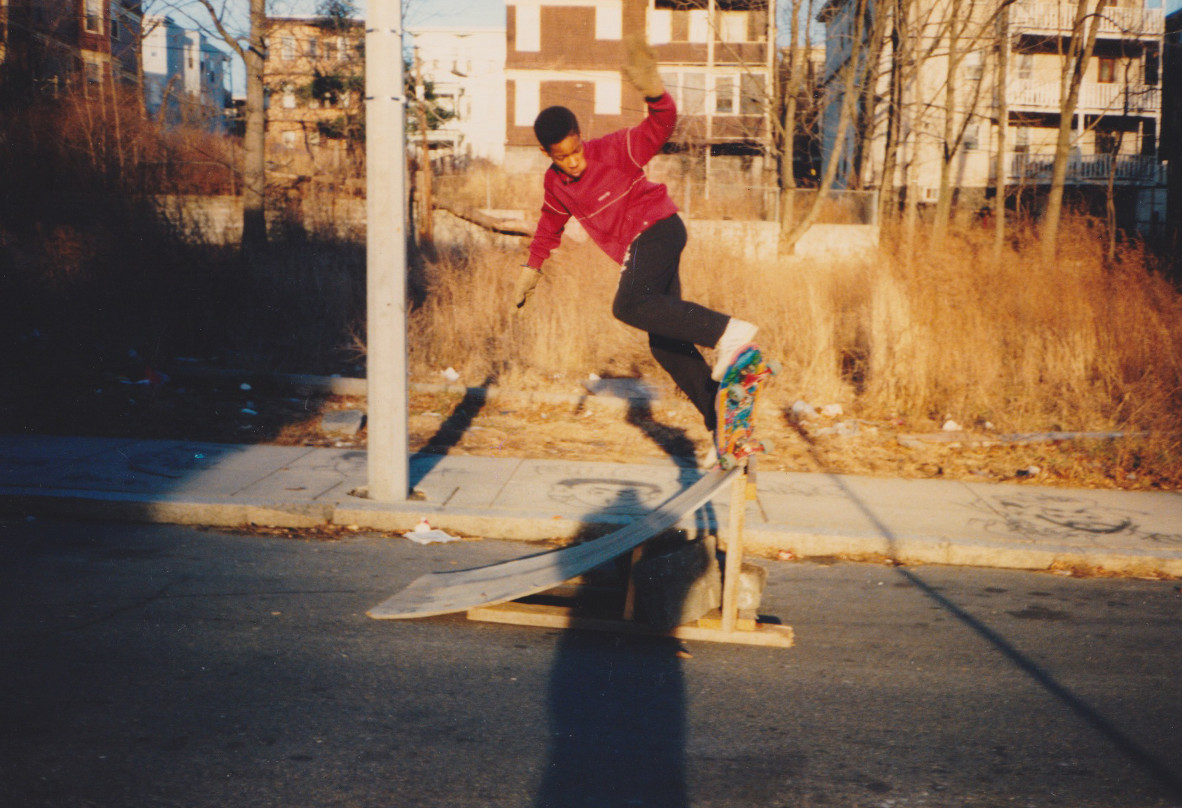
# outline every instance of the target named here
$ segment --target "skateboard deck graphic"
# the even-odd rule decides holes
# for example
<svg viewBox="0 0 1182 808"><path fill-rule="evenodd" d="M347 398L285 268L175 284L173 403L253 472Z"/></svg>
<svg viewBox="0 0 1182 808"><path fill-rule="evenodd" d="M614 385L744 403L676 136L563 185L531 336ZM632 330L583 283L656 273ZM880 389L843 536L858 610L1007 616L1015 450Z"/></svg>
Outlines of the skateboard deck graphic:
<svg viewBox="0 0 1182 808"><path fill-rule="evenodd" d="M465 611L480 606L501 603L545 591L582 574L634 548L653 536L674 526L680 518L702 506L737 473L737 469L715 468L639 520L598 539L548 552L467 570L432 573L418 578L405 588L367 612L372 619L394 619L422 617Z"/></svg>
<svg viewBox="0 0 1182 808"><path fill-rule="evenodd" d="M738 351L734 359L721 380L716 400L718 423L715 433L716 449L720 466L725 469L737 467L747 456L764 451L764 445L753 437L755 422L755 410L761 390L776 371L776 367L767 361L756 344L748 344Z"/></svg>

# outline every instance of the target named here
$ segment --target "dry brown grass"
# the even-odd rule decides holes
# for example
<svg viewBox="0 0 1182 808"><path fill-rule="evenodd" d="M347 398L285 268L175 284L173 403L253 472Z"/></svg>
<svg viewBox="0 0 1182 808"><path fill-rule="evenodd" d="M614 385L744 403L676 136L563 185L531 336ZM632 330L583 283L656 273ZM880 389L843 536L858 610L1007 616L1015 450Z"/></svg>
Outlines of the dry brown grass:
<svg viewBox="0 0 1182 808"><path fill-rule="evenodd" d="M1102 241L1085 219L1071 223L1060 261L1040 264L1035 246L1019 238L997 264L990 259L990 233L964 231L940 251L920 249L910 259L887 250L867 260L837 264L768 261L737 266L729 245L691 243L681 265L686 297L760 323L764 347L785 366L777 387L778 407L800 398L815 404L839 403L853 416L926 420L938 426L946 419L1006 432L1131 430L1176 433L1182 427L1182 299L1173 287L1146 268L1147 256L1130 249L1116 266L1104 266ZM643 336L611 319L610 306L618 270L589 244L565 244L550 261L540 290L521 317L512 317L508 301L522 251L478 248L460 259L427 266L427 297L412 317L412 368L423 378L452 365L471 383L492 378L507 386L534 388L562 379L572 383L587 375L642 376L669 389L663 375L648 356Z"/></svg>

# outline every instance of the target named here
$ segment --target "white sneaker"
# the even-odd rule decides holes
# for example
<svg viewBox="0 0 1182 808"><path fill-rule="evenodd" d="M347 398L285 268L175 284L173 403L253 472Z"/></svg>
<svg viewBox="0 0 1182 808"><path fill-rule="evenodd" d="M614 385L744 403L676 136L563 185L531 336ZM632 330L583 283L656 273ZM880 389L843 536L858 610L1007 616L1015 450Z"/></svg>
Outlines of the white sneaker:
<svg viewBox="0 0 1182 808"><path fill-rule="evenodd" d="M712 372L712 378L716 381L721 381L726 371L741 348L751 342L758 330L757 326L745 321L732 317L729 321L725 330L715 347L716 357Z"/></svg>

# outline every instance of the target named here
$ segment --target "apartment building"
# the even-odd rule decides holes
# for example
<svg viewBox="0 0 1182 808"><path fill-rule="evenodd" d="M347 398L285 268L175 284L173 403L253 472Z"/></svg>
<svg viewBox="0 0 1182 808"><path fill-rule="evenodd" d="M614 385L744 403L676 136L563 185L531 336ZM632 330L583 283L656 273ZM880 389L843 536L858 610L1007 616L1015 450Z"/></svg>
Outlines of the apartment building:
<svg viewBox="0 0 1182 808"><path fill-rule="evenodd" d="M1167 16L1164 54L1163 87L1163 120L1161 144L1161 155L1168 165L1167 186L1167 231L1164 235L1167 248L1173 250L1173 255L1178 256L1182 249L1182 9L1178 9ZM1182 260L1174 257L1174 271L1176 279L1182 279Z"/></svg>
<svg viewBox="0 0 1182 808"><path fill-rule="evenodd" d="M267 35L268 51L263 80L267 101L266 149L268 161L279 174L311 176L350 168L350 153L360 148L364 101L364 25L362 21L317 17L275 17L269 19Z"/></svg>
<svg viewBox="0 0 1182 808"><path fill-rule="evenodd" d="M899 30L890 19L882 22L883 42L863 40L859 58L877 65L866 73L874 84L873 93L860 92L851 122L852 131L840 150L835 147L844 71L854 49L854 0L829 0L818 18L826 24L828 108L824 152L839 159L838 183L873 188L914 189L921 202L936 202L944 158L951 157L952 181L961 205L982 205L995 178L994 159L1001 127L1005 127L1004 178L1008 186L1036 190L1049 185L1059 127L1062 79L1077 10L1076 2L1021 0L1005 7L999 0L915 0L908 25ZM1084 70L1071 125L1073 132L1067 182L1085 192L1107 185L1110 175L1123 192L1150 192L1163 177L1158 152L1162 105L1161 78L1164 12L1150 0L1116 0L1099 19L1094 51ZM883 171L893 78L898 109L899 158L894 176L884 178ZM906 39L896 54L889 37L901 30ZM1006 84L999 86L997 68L1001 59L1006 60ZM892 10L872 4L869 19ZM1001 18L1008 25L1009 37L999 37Z"/></svg>
<svg viewBox="0 0 1182 808"><path fill-rule="evenodd" d="M411 30L416 63L414 69L424 81L431 83L436 104L453 116L428 134L433 149L440 148L457 157L482 158L499 163L504 159L506 135L505 123L506 85L505 76L506 32L503 28L417 28Z"/></svg>
<svg viewBox="0 0 1182 808"><path fill-rule="evenodd" d="M17 92L38 91L56 94L77 88L90 93L111 93L116 86L135 87L138 83L138 40L142 17L140 0L5 0L0 9L0 57L5 85Z"/></svg>
<svg viewBox="0 0 1182 808"><path fill-rule="evenodd" d="M642 97L619 75L625 33L644 32L655 51L666 86L678 103L681 120L672 141L674 147L699 148L710 154L760 154L769 146L768 99L774 68L775 0L507 0L506 123L507 160L534 158L538 152L531 125L539 110L558 103L574 110L586 135L593 137L638 122L646 112Z"/></svg>
<svg viewBox="0 0 1182 808"><path fill-rule="evenodd" d="M224 131L226 127L226 109L229 102L229 92L226 85L230 56L212 45L202 31L185 28L168 16L150 15L144 19L144 32L142 40L142 56L145 108L150 117L171 122L197 125L212 131Z"/></svg>

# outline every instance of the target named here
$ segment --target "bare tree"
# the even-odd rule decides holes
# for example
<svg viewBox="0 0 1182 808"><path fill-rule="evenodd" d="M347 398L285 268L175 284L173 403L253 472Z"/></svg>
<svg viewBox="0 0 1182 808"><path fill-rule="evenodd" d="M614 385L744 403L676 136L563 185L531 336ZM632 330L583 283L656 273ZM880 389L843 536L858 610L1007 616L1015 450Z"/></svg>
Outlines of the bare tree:
<svg viewBox="0 0 1182 808"><path fill-rule="evenodd" d="M994 228L993 259L1000 262L1006 234L1006 177L1007 173L1006 158L1009 118L1008 92L1010 47L1010 32L1009 15L1008 10L997 17L997 40L996 44L997 56L996 68L997 128L998 133L994 160L995 188L993 211Z"/></svg>
<svg viewBox="0 0 1182 808"><path fill-rule="evenodd" d="M781 226L779 249L780 254L790 253L799 239L805 234L819 216L826 196L832 187L838 167L846 150L846 139L853 119L858 98L856 91L860 81L866 80L868 71L877 71L877 65L868 64L864 56L867 37L866 26L869 0L855 0L851 15L852 24L847 58L841 68L833 74L829 92L837 92L839 109L837 124L829 153L825 157L825 164L818 189L809 207L796 223L790 227Z"/></svg>
<svg viewBox="0 0 1182 808"><path fill-rule="evenodd" d="M197 0L208 12L219 37L244 61L246 76L246 92L243 184L243 224L242 247L247 251L266 244L265 195L266 182L265 169L265 118L263 73L266 56L265 36L267 17L264 0L250 0L250 14L249 33L244 41L228 29L223 9L216 9L211 0Z"/></svg>
<svg viewBox="0 0 1182 808"><path fill-rule="evenodd" d="M1084 73L1093 53L1095 41L1104 12L1111 0L1078 0L1068 48L1061 73L1059 127L1051 181L1040 239L1041 253L1044 259L1052 259L1056 251L1066 176L1072 141L1072 129ZM1089 13L1088 5L1095 1L1095 10Z"/></svg>

